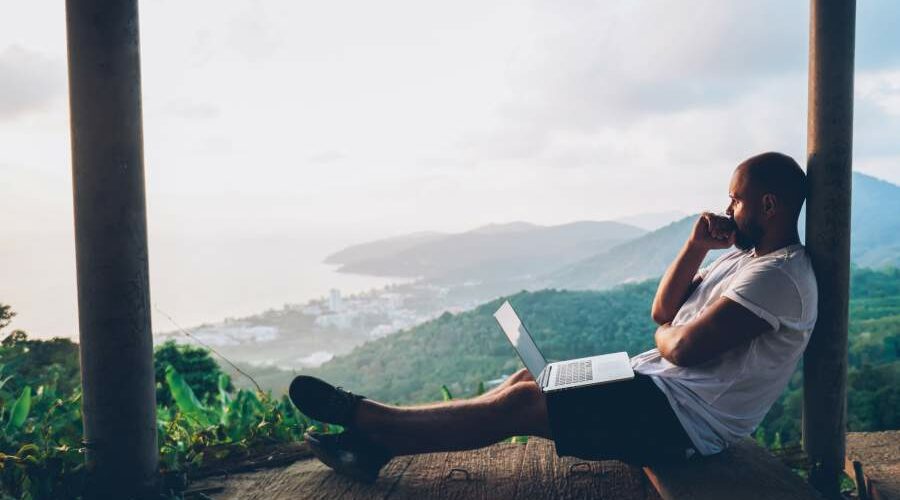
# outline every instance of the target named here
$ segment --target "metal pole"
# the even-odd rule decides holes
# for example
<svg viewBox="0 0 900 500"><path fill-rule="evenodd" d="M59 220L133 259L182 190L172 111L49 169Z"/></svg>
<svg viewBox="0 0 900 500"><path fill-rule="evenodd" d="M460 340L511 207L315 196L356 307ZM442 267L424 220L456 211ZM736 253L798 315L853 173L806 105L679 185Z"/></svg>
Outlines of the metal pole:
<svg viewBox="0 0 900 500"><path fill-rule="evenodd" d="M143 157L140 58L137 0L66 0L74 203L84 429L89 496L95 498L136 498L152 495L157 483L158 462L154 373L153 369Z"/></svg>
<svg viewBox="0 0 900 500"><path fill-rule="evenodd" d="M853 97L855 20L855 0L811 0L810 24L807 167L810 191L807 203L806 245L814 266L818 283L818 319L804 357L803 443L812 464L809 481L828 498L839 498L840 475L845 461L847 346L848 323Z"/></svg>

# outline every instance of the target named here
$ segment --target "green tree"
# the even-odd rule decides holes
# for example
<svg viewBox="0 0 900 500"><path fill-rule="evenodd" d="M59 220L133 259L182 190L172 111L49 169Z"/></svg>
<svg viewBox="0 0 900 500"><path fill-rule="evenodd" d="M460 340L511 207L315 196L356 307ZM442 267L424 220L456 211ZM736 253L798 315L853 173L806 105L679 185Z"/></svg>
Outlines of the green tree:
<svg viewBox="0 0 900 500"><path fill-rule="evenodd" d="M12 377L3 385L3 390L17 395L26 386L38 387L43 386L52 387L61 395L70 395L80 387L80 371L77 344L66 338L55 338L48 340L35 340L29 339L26 332L16 329L4 337L0 343L0 363L3 375ZM9 305L0 304L0 330L8 326L15 314Z"/></svg>
<svg viewBox="0 0 900 500"><path fill-rule="evenodd" d="M11 320L16 314L11 310L11 306L3 304L0 304L0 330L9 325Z"/></svg>
<svg viewBox="0 0 900 500"><path fill-rule="evenodd" d="M155 348L154 357L155 376L157 392L157 405L172 406L174 402L166 380L166 368L171 365L184 379L202 403L208 403L219 396L219 376L223 373L220 368L207 349L190 345L178 344L172 339ZM227 393L233 392L234 388L229 379L226 388Z"/></svg>

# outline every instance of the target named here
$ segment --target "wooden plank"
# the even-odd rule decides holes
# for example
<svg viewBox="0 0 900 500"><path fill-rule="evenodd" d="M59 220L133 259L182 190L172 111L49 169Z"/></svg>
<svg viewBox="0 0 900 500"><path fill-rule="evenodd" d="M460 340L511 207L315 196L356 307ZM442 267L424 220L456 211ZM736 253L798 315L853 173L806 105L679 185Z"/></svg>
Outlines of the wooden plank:
<svg viewBox="0 0 900 500"><path fill-rule="evenodd" d="M398 499L408 499L439 498L441 493L442 483L439 479L442 473L446 474L449 469L448 465L450 453L431 453L413 456L408 466L388 496L391 500Z"/></svg>
<svg viewBox="0 0 900 500"><path fill-rule="evenodd" d="M246 473L242 473L219 477L212 477L191 483L191 489L200 489L215 486L222 486L223 490L213 493L207 493L207 495L218 500L234 500L250 498L260 489L260 485L265 485L279 482L279 478L283 477L285 470L292 467L279 468ZM311 462L307 460L303 462Z"/></svg>
<svg viewBox="0 0 900 500"><path fill-rule="evenodd" d="M518 477L517 467L521 461L520 457L524 452L524 446L505 444L465 452L437 453L416 456L388 497L392 499L420 498L424 495L436 495L441 498L476 499L508 498L513 495Z"/></svg>
<svg viewBox="0 0 900 500"><path fill-rule="evenodd" d="M526 445L526 451L520 469L520 473L518 481L518 487L515 498L527 499L542 498L563 498L558 493L564 490L565 476L561 474L562 466L555 452L555 447L551 441L531 437Z"/></svg>
<svg viewBox="0 0 900 500"><path fill-rule="evenodd" d="M620 461L608 460L610 461L594 462L597 476L603 480L596 486L602 493L598 498L644 498L648 500L661 500L655 488L643 473L640 467L633 466Z"/></svg>
<svg viewBox="0 0 900 500"><path fill-rule="evenodd" d="M286 468L279 470L277 474L264 475L241 497L250 500L257 500L281 498L327 499L335 497L334 492L343 492L349 485L318 460L311 459L298 462Z"/></svg>
<svg viewBox="0 0 900 500"><path fill-rule="evenodd" d="M698 457L687 462L661 465L643 469L664 499L703 499L756 500L762 498L774 500L803 499L822 499L821 495L800 477L750 439L736 443L721 453L708 457Z"/></svg>
<svg viewBox="0 0 900 500"><path fill-rule="evenodd" d="M553 442L545 439L531 438L528 443L519 481L519 488L516 497L524 499L545 497L582 499L587 498L623 498L642 499L648 497L648 487L639 468L632 467L618 461L595 461L585 460L574 457L558 457ZM650 493L650 499L656 494Z"/></svg>
<svg viewBox="0 0 900 500"><path fill-rule="evenodd" d="M900 499L900 431L884 431L882 432L854 432L846 434L847 454L845 472L856 480L856 476L852 462L859 461L862 465L863 475L872 500L893 500Z"/></svg>
<svg viewBox="0 0 900 500"><path fill-rule="evenodd" d="M503 443L473 451L450 453L447 458L448 469L442 473L439 479L442 483L441 490L443 498L458 499L483 499L487 500L511 498L515 496L522 458L526 451L526 445Z"/></svg>
<svg viewBox="0 0 900 500"><path fill-rule="evenodd" d="M395 457L381 471L377 480L374 484L369 484L353 481L345 478L341 478L349 482L349 486L340 497L336 495L331 498L340 498L346 500L366 500L376 498L386 499L391 496L392 492L396 489L398 483L412 462L414 458L411 456Z"/></svg>
<svg viewBox="0 0 900 500"><path fill-rule="evenodd" d="M454 499L581 498L655 499L655 491L651 487L648 496L647 482L639 470L616 461L584 461L570 457L558 458L552 441L532 437L527 445L503 443L473 451L429 454L395 458L384 468L375 484L359 483L337 474L316 459L301 460L288 467L208 479L191 485L197 487L221 486L225 489L208 494L213 498L224 500L239 499L336 499L351 500L377 498L403 499L444 498Z"/></svg>
<svg viewBox="0 0 900 500"><path fill-rule="evenodd" d="M317 460L308 460L290 467L277 476L267 478L257 484L255 490L244 497L250 500L277 499L304 499L313 500L386 498L406 469L411 461L412 457L399 457L388 463L382 470L376 482L371 484L359 482L338 474Z"/></svg>
<svg viewBox="0 0 900 500"><path fill-rule="evenodd" d="M513 498L517 485L521 458L525 452L525 446L518 444L499 444L477 450L419 455L414 458L388 498L393 499L414 499L435 497L453 499L490 499Z"/></svg>

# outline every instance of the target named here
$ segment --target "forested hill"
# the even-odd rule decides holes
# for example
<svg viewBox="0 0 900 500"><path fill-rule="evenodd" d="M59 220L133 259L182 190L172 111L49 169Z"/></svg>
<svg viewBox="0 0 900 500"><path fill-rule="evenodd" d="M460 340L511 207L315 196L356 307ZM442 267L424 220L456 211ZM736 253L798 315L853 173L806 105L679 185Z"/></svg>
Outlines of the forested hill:
<svg viewBox="0 0 900 500"><path fill-rule="evenodd" d="M497 299L473 310L455 315L447 314L409 330L362 345L350 353L327 363L311 372L355 392L383 401L409 403L439 399L441 385L447 385L454 395L468 396L475 392L478 383L509 374L521 366L514 352L491 316L504 299ZM653 347L654 324L650 318L650 306L656 286L656 280L603 291L563 291L549 290L519 293L509 298L547 358L556 360L623 350L633 356ZM900 272L896 269L880 271L853 269L851 293L850 367L881 367L882 376L896 378L900 344ZM886 423L897 417L885 416Z"/></svg>
<svg viewBox="0 0 900 500"><path fill-rule="evenodd" d="M432 400L439 395L441 385L445 384L455 393L466 395L474 392L479 382L491 380L511 373L522 365L491 315L505 299L497 299L470 311L454 315L447 313L436 319L413 328L360 346L349 354L335 359L311 372L351 390L381 400L406 403ZM654 325L650 318L650 305L655 289L654 281L599 292L545 291L519 293L509 298L548 359L562 359L623 350L633 355L653 347Z"/></svg>

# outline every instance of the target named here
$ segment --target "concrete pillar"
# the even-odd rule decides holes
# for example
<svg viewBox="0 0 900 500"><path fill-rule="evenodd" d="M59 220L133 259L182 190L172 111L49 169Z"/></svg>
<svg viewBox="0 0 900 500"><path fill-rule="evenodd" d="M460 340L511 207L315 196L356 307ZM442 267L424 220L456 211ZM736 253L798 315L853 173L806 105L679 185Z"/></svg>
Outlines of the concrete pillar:
<svg viewBox="0 0 900 500"><path fill-rule="evenodd" d="M89 491L91 498L136 498L152 495L157 483L158 461L148 270L148 259L143 157L140 56L137 0L67 0L66 4L78 301L83 398L83 416Z"/></svg>
<svg viewBox="0 0 900 500"><path fill-rule="evenodd" d="M839 498L839 481L845 454L847 352L848 321L853 100L855 17L855 0L811 0L810 25L807 169L810 191L807 203L806 245L816 271L819 298L818 319L804 358L803 444L813 465L809 481L828 498Z"/></svg>

